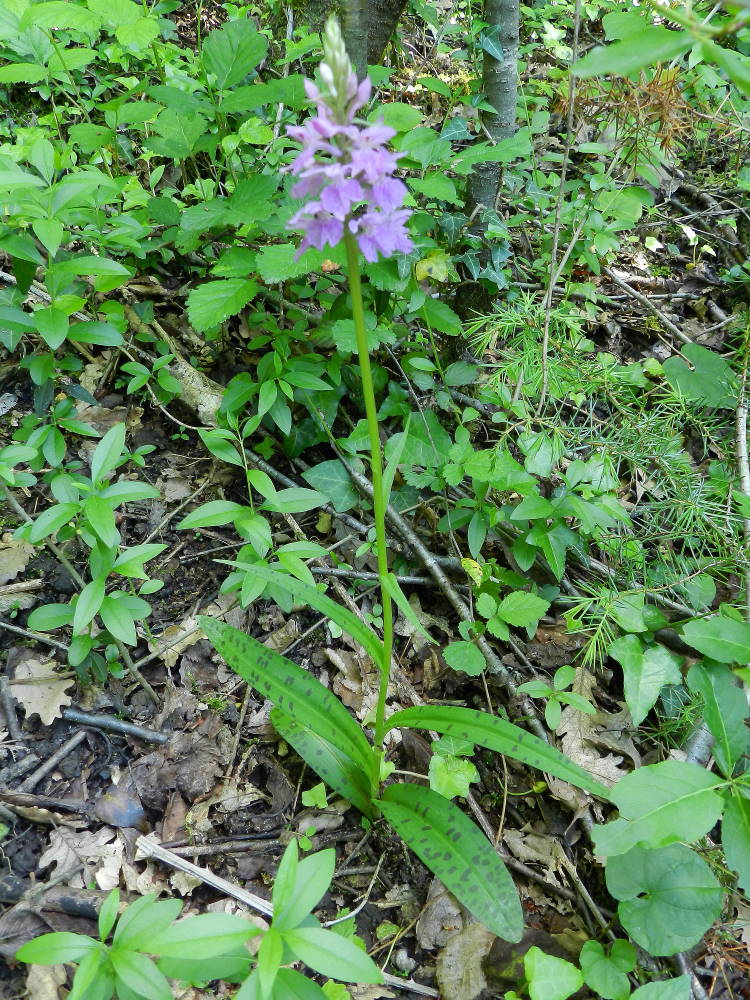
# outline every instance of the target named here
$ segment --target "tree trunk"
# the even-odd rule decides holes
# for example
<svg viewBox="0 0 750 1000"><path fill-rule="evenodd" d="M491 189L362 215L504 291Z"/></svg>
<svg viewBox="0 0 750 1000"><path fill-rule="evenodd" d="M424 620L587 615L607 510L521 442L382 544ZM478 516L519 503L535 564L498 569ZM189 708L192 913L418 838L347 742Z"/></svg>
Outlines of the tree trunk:
<svg viewBox="0 0 750 1000"><path fill-rule="evenodd" d="M364 74L364 62L375 65L380 63L388 43L406 6L407 0L297 0L292 3L296 25L308 24L314 31L321 31L329 14L334 13L339 17L349 53L360 77Z"/></svg>
<svg viewBox="0 0 750 1000"><path fill-rule="evenodd" d="M482 124L493 141L498 142L516 133L517 65L519 37L519 0L484 0L484 20L489 24L483 33L483 90L486 100L496 111L480 113ZM470 179L468 210L473 213L479 205L494 210L497 197L500 172L500 164L490 162L477 165Z"/></svg>

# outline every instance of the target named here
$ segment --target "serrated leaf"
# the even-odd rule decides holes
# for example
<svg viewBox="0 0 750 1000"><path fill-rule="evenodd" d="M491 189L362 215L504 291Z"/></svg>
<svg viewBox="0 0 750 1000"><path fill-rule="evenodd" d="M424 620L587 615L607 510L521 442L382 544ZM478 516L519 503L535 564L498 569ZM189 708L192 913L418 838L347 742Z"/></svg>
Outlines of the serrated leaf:
<svg viewBox="0 0 750 1000"><path fill-rule="evenodd" d="M347 754L367 772L372 766L372 750L360 728L337 698L309 673L278 653L249 636L226 624L204 616L198 616L201 627L214 646L230 667L298 724L308 728Z"/></svg>
<svg viewBox="0 0 750 1000"><path fill-rule="evenodd" d="M230 278L207 282L191 290L188 296L187 305L190 322L196 331L203 332L216 327L241 311L255 295L258 289L257 283L250 279Z"/></svg>
<svg viewBox="0 0 750 1000"><path fill-rule="evenodd" d="M718 790L721 780L698 765L668 759L658 764L643 766L625 776L611 790L610 797L619 810L620 818L603 826L594 826L593 835L596 852L604 856L621 855L638 845L648 845L655 849L679 841L695 841L709 831L721 815L723 803Z"/></svg>
<svg viewBox="0 0 750 1000"><path fill-rule="evenodd" d="M203 43L201 57L204 68L215 76L217 88L221 90L234 86L250 73L265 57L269 43L265 36L259 33L249 20L237 19L226 23L220 28L210 32Z"/></svg>
<svg viewBox="0 0 750 1000"><path fill-rule="evenodd" d="M537 624L539 620L546 612L550 606L550 602L534 594L519 591L508 594L500 603L497 609L497 614L502 620L515 627L527 627Z"/></svg>
<svg viewBox="0 0 750 1000"><path fill-rule="evenodd" d="M611 894L620 901L618 912L621 923L632 939L653 956L667 956L688 949L697 943L721 912L724 898L723 890L706 863L689 848L681 844L674 844L665 848L655 850L637 847L624 854L608 859L605 871L607 886Z"/></svg>
<svg viewBox="0 0 750 1000"><path fill-rule="evenodd" d="M422 861L475 917L502 939L513 942L519 941L523 931L523 914L515 886L502 861L480 830L458 809L447 800L431 790L413 785L390 785L377 805L390 824Z"/></svg>
<svg viewBox="0 0 750 1000"><path fill-rule="evenodd" d="M450 667L455 670L463 672L470 676L479 676L486 667L486 660L480 649L472 641L458 641L449 644L443 651L443 656Z"/></svg>
<svg viewBox="0 0 750 1000"><path fill-rule="evenodd" d="M442 734L456 737L498 752L566 781L605 800L610 799L610 791L549 744L530 733L498 717L472 709L447 706L422 706L402 710L393 714L386 722L386 731L400 727L433 730Z"/></svg>
<svg viewBox="0 0 750 1000"><path fill-rule="evenodd" d="M294 749L299 755L319 776L331 788L357 808L364 815L369 816L372 812L370 782L363 768L354 762L335 745L287 716L279 708L274 708L271 713L271 723L277 731Z"/></svg>

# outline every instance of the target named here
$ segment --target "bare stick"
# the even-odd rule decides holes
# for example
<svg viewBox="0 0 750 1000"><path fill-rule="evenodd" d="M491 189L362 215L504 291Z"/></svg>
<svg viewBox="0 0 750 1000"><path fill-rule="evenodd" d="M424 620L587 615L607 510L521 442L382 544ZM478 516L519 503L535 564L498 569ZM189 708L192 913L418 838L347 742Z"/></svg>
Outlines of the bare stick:
<svg viewBox="0 0 750 1000"><path fill-rule="evenodd" d="M62 716L66 721L99 729L136 737L145 741L158 744L165 744L169 738L166 734L106 715L90 713L67 707L62 709Z"/></svg>
<svg viewBox="0 0 750 1000"><path fill-rule="evenodd" d="M79 731L69 738L61 747L27 778L24 781L20 786L19 791L24 792L31 792L47 774L54 770L59 762L85 739L87 735L85 731Z"/></svg>
<svg viewBox="0 0 750 1000"><path fill-rule="evenodd" d="M685 344L691 344L695 342L678 327L660 310L647 298L618 277L609 267L603 266L602 270L610 279L614 283L658 318L661 324L680 341Z"/></svg>

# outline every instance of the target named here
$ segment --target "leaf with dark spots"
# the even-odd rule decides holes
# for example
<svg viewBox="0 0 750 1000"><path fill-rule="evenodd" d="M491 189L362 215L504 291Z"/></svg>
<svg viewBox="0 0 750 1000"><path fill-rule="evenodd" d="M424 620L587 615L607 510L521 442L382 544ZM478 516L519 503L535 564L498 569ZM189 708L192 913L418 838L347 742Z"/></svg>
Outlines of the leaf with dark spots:
<svg viewBox="0 0 750 1000"><path fill-rule="evenodd" d="M472 709L449 706L420 706L399 711L393 714L386 723L386 730L402 727L420 729L426 729L465 740L513 758L563 780L605 800L610 798L609 790L586 771L543 740L498 717Z"/></svg>
<svg viewBox="0 0 750 1000"><path fill-rule="evenodd" d="M502 860L478 828L450 801L429 789L413 785L390 785L376 805L396 831L423 862L473 915L495 934L507 941L518 942L523 933L523 914L515 886Z"/></svg>
<svg viewBox="0 0 750 1000"><path fill-rule="evenodd" d="M199 623L208 638L230 667L298 724L313 731L367 771L372 767L372 750L362 730L335 696L307 672L285 657L235 628L206 616L199 616Z"/></svg>

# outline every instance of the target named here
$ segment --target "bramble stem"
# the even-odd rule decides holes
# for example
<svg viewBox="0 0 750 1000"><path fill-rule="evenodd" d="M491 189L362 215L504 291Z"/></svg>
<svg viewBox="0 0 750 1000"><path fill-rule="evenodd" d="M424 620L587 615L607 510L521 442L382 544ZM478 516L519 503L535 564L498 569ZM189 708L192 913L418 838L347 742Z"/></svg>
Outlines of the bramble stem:
<svg viewBox="0 0 750 1000"><path fill-rule="evenodd" d="M349 283L352 301L352 312L358 352L370 445L377 561L383 616L383 658L379 665L380 681L375 722L375 745L377 750L382 750L384 735L386 698L391 666L393 643L393 614L391 598L386 582L388 572L387 543L385 528L385 516L386 500L383 493L382 459L374 389L368 348L360 277L358 248L354 236L346 231L344 238L347 256Z"/></svg>

